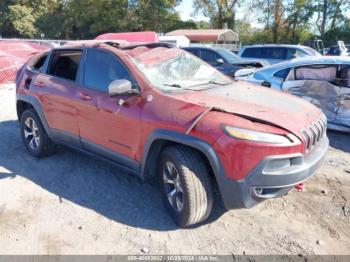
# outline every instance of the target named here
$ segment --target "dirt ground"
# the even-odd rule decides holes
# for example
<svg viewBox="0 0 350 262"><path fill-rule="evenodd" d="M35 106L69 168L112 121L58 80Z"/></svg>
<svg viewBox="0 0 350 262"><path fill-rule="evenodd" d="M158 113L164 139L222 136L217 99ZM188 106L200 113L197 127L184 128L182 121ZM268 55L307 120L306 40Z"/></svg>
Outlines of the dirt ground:
<svg viewBox="0 0 350 262"><path fill-rule="evenodd" d="M127 176L113 166L67 149L63 149L57 154L48 158L37 160L27 154L20 139L15 110L15 89L11 86L0 88L0 254L143 254L143 250L151 254L315 254L350 254L350 135L329 132L331 145L325 162L317 174L305 183L305 191L301 192L293 191L283 198L267 201L251 209L225 212L219 207L215 208L209 222L191 229L180 229L171 221L162 205L157 187L139 181L135 178Z"/></svg>

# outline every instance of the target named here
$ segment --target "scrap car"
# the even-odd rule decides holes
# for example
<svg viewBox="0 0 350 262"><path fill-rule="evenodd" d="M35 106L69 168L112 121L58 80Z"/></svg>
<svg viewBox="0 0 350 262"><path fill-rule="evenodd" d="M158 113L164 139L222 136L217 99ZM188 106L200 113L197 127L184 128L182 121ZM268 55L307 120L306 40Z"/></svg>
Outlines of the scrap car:
<svg viewBox="0 0 350 262"><path fill-rule="evenodd" d="M328 121L328 128L336 130L350 132L350 57L342 56L337 57L301 58L267 67L256 71L246 78L242 78L252 83L292 94L300 97L310 102L322 110L327 117Z"/></svg>
<svg viewBox="0 0 350 262"><path fill-rule="evenodd" d="M321 164L329 144L326 134L326 118L318 108L299 98L272 90L264 89L245 83L234 81L200 59L183 50L159 43L136 45L126 45L110 43L89 43L58 48L36 56L23 66L16 76L16 103L21 136L25 147L30 155L39 158L53 154L58 144L67 146L110 162L145 180L158 179L165 205L174 221L182 226L189 226L207 220L214 204L213 190L217 188L227 209L252 207L267 199L283 196L296 185L312 176Z"/></svg>

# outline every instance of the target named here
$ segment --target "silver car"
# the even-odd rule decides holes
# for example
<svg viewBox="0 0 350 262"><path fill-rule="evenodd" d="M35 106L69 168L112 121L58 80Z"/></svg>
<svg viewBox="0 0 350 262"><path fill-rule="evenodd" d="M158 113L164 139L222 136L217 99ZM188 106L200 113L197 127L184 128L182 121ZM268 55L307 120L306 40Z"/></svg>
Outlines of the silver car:
<svg viewBox="0 0 350 262"><path fill-rule="evenodd" d="M336 130L350 132L350 57L341 57L327 57L301 58L277 64L257 70L249 76L241 79L259 85L290 93L300 97L309 101L318 107L323 110L328 119L328 128Z"/></svg>
<svg viewBox="0 0 350 262"><path fill-rule="evenodd" d="M264 60L270 64L280 63L281 62L295 58L306 57L321 57L321 54L315 50L309 47L300 45L285 45L269 44L264 45L258 45L246 46L241 49L238 55L244 59L257 59Z"/></svg>

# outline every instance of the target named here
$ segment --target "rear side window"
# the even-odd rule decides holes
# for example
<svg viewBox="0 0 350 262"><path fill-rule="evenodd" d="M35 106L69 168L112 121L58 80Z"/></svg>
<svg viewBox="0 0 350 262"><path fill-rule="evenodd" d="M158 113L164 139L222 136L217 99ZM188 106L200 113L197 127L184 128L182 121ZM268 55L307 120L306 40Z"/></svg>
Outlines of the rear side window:
<svg viewBox="0 0 350 262"><path fill-rule="evenodd" d="M246 48L243 52L241 56L244 57L258 58L262 58L262 52L261 48Z"/></svg>
<svg viewBox="0 0 350 262"><path fill-rule="evenodd" d="M273 76L278 78L285 79L287 76L290 70L290 68L286 68L286 69L281 70L275 73Z"/></svg>
<svg viewBox="0 0 350 262"><path fill-rule="evenodd" d="M276 47L257 47L253 48L247 48L243 51L242 56L243 57L255 58L270 59L286 59L287 55L287 50L286 48Z"/></svg>
<svg viewBox="0 0 350 262"><path fill-rule="evenodd" d="M82 51L80 50L75 50L73 51L54 51L52 55L48 73L51 75L55 76L69 80L75 81L77 77L78 69L81 57Z"/></svg>
<svg viewBox="0 0 350 262"><path fill-rule="evenodd" d="M287 55L287 49L285 48L272 47L270 48L266 48L265 50L265 54L266 58L275 59L286 59Z"/></svg>
<svg viewBox="0 0 350 262"><path fill-rule="evenodd" d="M31 66L31 69L35 71L39 71L44 64L47 58L48 54L46 53L42 55L35 61L34 62Z"/></svg>
<svg viewBox="0 0 350 262"><path fill-rule="evenodd" d="M89 88L102 92L108 92L108 87L111 82L118 79L121 80L123 79L128 80L134 85L135 81L120 60L114 55L108 52L95 49L88 49L87 55L85 63L84 78L84 84Z"/></svg>

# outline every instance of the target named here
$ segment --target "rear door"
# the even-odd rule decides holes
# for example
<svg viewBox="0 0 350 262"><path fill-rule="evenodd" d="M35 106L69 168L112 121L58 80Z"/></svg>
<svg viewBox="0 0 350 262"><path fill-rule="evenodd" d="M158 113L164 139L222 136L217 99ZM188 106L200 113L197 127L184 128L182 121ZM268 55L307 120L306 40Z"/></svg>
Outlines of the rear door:
<svg viewBox="0 0 350 262"><path fill-rule="evenodd" d="M77 103L78 115L78 119L81 141L85 149L89 150L113 160L129 166L135 166L138 164L136 160L140 144L141 132L140 117L141 119L141 97L136 95L122 95L110 97L108 93L108 85L114 80L120 80L125 79L130 81L133 85L135 89L138 89L136 82L124 64L116 55L105 50L91 48L87 50L84 62L84 71L82 79L82 86L76 90L76 96L81 100Z"/></svg>
<svg viewBox="0 0 350 262"><path fill-rule="evenodd" d="M75 106L75 90L77 86L77 80L79 72L82 50L54 50L51 54L47 68L32 81L32 85L37 89L44 114L51 130L54 136L61 140L71 143L73 142L78 144L79 140L79 134Z"/></svg>

